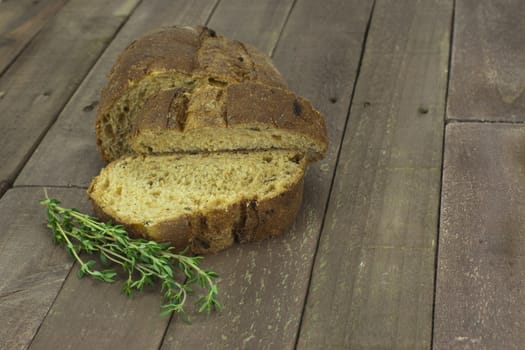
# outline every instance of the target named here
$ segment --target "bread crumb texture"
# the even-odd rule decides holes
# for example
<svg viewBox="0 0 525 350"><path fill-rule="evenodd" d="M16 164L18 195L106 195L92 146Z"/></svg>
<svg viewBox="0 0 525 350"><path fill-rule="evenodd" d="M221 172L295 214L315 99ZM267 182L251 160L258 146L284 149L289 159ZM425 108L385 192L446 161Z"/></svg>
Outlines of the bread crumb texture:
<svg viewBox="0 0 525 350"><path fill-rule="evenodd" d="M206 253L221 250L233 244L234 240L243 241L257 240L280 234L291 225L299 208L302 196L303 179L306 163L305 159L295 151L277 150L252 152L232 152L146 156L140 155L123 157L111 163L92 181L88 193L99 215L125 225L133 234L161 241L171 241L179 250L189 246L194 253Z"/></svg>

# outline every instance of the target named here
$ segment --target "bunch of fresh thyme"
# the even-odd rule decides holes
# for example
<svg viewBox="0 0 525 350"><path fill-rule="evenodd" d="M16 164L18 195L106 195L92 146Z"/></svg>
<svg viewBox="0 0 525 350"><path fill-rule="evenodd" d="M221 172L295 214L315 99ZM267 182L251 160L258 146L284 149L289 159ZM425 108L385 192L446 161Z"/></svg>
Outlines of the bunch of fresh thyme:
<svg viewBox="0 0 525 350"><path fill-rule="evenodd" d="M196 302L199 307L199 312L215 310L220 310L221 306L217 299L218 290L213 280L218 277L216 273L199 267L200 256L191 257L187 256L183 252L176 254L168 243L159 243L142 239L130 238L122 226L101 222L94 218L75 209L67 209L59 206L60 202L55 199L49 199L46 194L46 198L40 202L46 207L48 220L47 226L52 230L54 240L58 244L63 244L80 266L78 274L80 278L86 275L105 282L114 282L117 274L113 269L105 269L99 270L95 268L95 260L84 261L80 253L99 254L100 262L106 266L112 263L119 265L128 274L128 278L123 284L123 290L128 296L132 296L133 290L140 291L147 285L151 285L157 280L161 282L161 291L165 300L162 314L168 314L174 311L184 313L184 307L188 294L193 292L192 286L197 285L208 291L204 294L199 296ZM182 283L175 280L176 266L184 273L186 280Z"/></svg>

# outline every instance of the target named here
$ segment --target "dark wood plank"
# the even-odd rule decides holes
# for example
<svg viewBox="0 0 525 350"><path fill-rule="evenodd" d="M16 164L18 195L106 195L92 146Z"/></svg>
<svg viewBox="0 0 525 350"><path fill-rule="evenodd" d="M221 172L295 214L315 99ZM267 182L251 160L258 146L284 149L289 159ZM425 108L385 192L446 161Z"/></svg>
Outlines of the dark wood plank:
<svg viewBox="0 0 525 350"><path fill-rule="evenodd" d="M85 1L81 0L71 0L62 9L42 30L0 79L0 135L0 158L2 162L0 169L0 181L12 182L14 178L40 139L96 60L123 22L132 11L138 0L121 0L108 2L104 0Z"/></svg>
<svg viewBox="0 0 525 350"><path fill-rule="evenodd" d="M15 186L32 185L76 186L87 187L94 176L98 174L103 165L96 147L94 121L101 89L107 81L107 75L119 54L131 41L144 34L164 26L176 24L192 25L204 23L217 0L207 0L196 3L176 1L155 0L141 5L105 51L77 91L65 107L55 123L37 148L16 180Z"/></svg>
<svg viewBox="0 0 525 350"><path fill-rule="evenodd" d="M525 31L525 2L518 0L462 0L456 2L454 33L450 84L448 102L447 117L451 119L481 120L525 121L525 44L522 35Z"/></svg>
<svg viewBox="0 0 525 350"><path fill-rule="evenodd" d="M221 2L218 6L210 23L210 27L226 35L230 38L239 40L253 45L266 54L271 55L287 17L294 0L267 0L263 1L255 0L230 0Z"/></svg>
<svg viewBox="0 0 525 350"><path fill-rule="evenodd" d="M434 349L523 349L525 338L523 327L525 320L525 239L522 232L525 225L525 146L525 127L499 124L454 124L447 125L446 134L437 280Z"/></svg>
<svg viewBox="0 0 525 350"><path fill-rule="evenodd" d="M12 61L23 49L28 43L53 16L60 10L67 0L19 0L15 1L0 1L0 76Z"/></svg>
<svg viewBox="0 0 525 350"><path fill-rule="evenodd" d="M65 344L72 349L156 349L160 343L170 317L160 317L160 310L161 297L159 289L153 288L146 293L138 295L132 301L121 294L119 286L86 280L78 280L75 274L71 273L29 349L59 349ZM133 38L161 25L181 23L188 21L194 23L205 23L215 4L215 0L195 2L164 0L149 0L141 3L113 41L76 94L71 103L77 105L67 107L65 111L73 107L78 108L91 99L98 96L100 88L105 79L104 74L108 72L116 56ZM65 129L74 129L68 139L64 134L64 144L72 145L75 137L85 137L82 131L93 129L93 119L82 120L69 113L59 119L58 124L66 123ZM97 156L93 138L84 142L94 145L90 150ZM71 162L85 159L85 153L79 153L77 159ZM71 123L67 118L76 118L77 123ZM79 199L86 196L83 192ZM99 166L94 171L99 172Z"/></svg>
<svg viewBox="0 0 525 350"><path fill-rule="evenodd" d="M162 349L290 349L294 347L308 283L313 258L327 199L331 179L346 117L363 41L365 30L372 6L372 1L328 1L298 0L294 7L275 52L275 62L291 85L308 98L327 115L331 143L327 158L311 167L306 178L305 195L302 208L293 228L281 238L254 244L238 245L222 253L208 257L203 261L208 267L217 271L221 277L219 284L220 298L225 307L221 314L194 316L192 325L185 324L178 319L170 324ZM247 15L230 19L233 25L246 25L243 18L251 18Z"/></svg>
<svg viewBox="0 0 525 350"><path fill-rule="evenodd" d="M113 284L104 283L86 278L78 279L77 275L78 267L77 263L66 281L50 311L42 324L29 349L95 349L99 350L108 349L157 349L160 343L169 320L168 316L161 316L161 297L160 288L151 287L137 294L131 299L122 293L120 285L125 278L122 274L119 281Z"/></svg>
<svg viewBox="0 0 525 350"><path fill-rule="evenodd" d="M431 341L434 265L438 218L442 143L449 40L452 12L452 1L421 1L376 1L359 77L339 160L312 277L298 344L298 349L429 349Z"/></svg>
<svg viewBox="0 0 525 350"><path fill-rule="evenodd" d="M26 349L55 298L72 265L72 261L63 248L54 245L50 232L45 225L45 211L38 201L44 198L44 192L42 188L22 188L8 191L0 201L0 221L2 228L0 232L0 297L0 349ZM88 206L86 197L83 190L71 189L67 190L51 189L48 195L60 197L65 205L73 205L83 210Z"/></svg>

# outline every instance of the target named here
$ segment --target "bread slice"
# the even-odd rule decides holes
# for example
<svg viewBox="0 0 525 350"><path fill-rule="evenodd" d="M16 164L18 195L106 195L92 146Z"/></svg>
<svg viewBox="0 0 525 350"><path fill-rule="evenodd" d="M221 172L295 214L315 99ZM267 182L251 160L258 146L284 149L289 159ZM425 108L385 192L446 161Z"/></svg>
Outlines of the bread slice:
<svg viewBox="0 0 525 350"><path fill-rule="evenodd" d="M147 156L136 155L123 157L109 164L92 182L87 192L94 205L96 215L103 219L123 224L131 234L158 241L169 241L178 249L189 247L193 253L207 253L216 252L231 246L235 240L242 242L260 240L283 233L294 221L302 199L303 183L306 160L294 151L277 150L240 153L233 152Z"/></svg>
<svg viewBox="0 0 525 350"><path fill-rule="evenodd" d="M109 162L127 154L155 154L179 152L203 152L280 149L293 149L305 154L308 162L320 159L324 156L327 146L326 129L322 115L314 109L309 101L298 96L288 89L284 80L269 58L251 46L224 38L206 27L172 27L143 37L134 42L122 53L111 71L108 84L102 92L96 119L97 143L103 159Z"/></svg>

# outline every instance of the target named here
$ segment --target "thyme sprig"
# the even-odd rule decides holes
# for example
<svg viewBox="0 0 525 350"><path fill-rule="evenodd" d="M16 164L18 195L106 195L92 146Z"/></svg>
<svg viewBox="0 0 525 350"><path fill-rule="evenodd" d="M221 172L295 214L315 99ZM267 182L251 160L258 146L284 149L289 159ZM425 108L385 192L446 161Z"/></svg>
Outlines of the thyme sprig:
<svg viewBox="0 0 525 350"><path fill-rule="evenodd" d="M218 290L214 281L218 276L215 272L201 268L199 264L202 257L198 256L186 256L184 251L180 253L175 253L168 243L160 243L143 239L130 238L123 226L102 222L73 208L69 209L61 207L59 200L48 198L46 193L46 199L39 202L46 207L48 221L47 226L51 229L54 241L65 246L68 251L80 266L78 273L79 278L87 275L99 280L111 283L116 281L117 272L113 269L97 269L95 260L84 260L81 253L98 254L102 265L107 266L112 263L120 265L127 274L127 278L124 282L122 288L126 295L132 296L134 291L141 291L145 285L153 285L155 281L160 281L164 302L162 314L168 314L174 311L185 313L184 307L189 293L192 293L195 285L207 291L198 297L195 303L198 307L199 312L217 310L222 308L217 298ZM185 275L185 282L179 282L174 278L177 268Z"/></svg>

